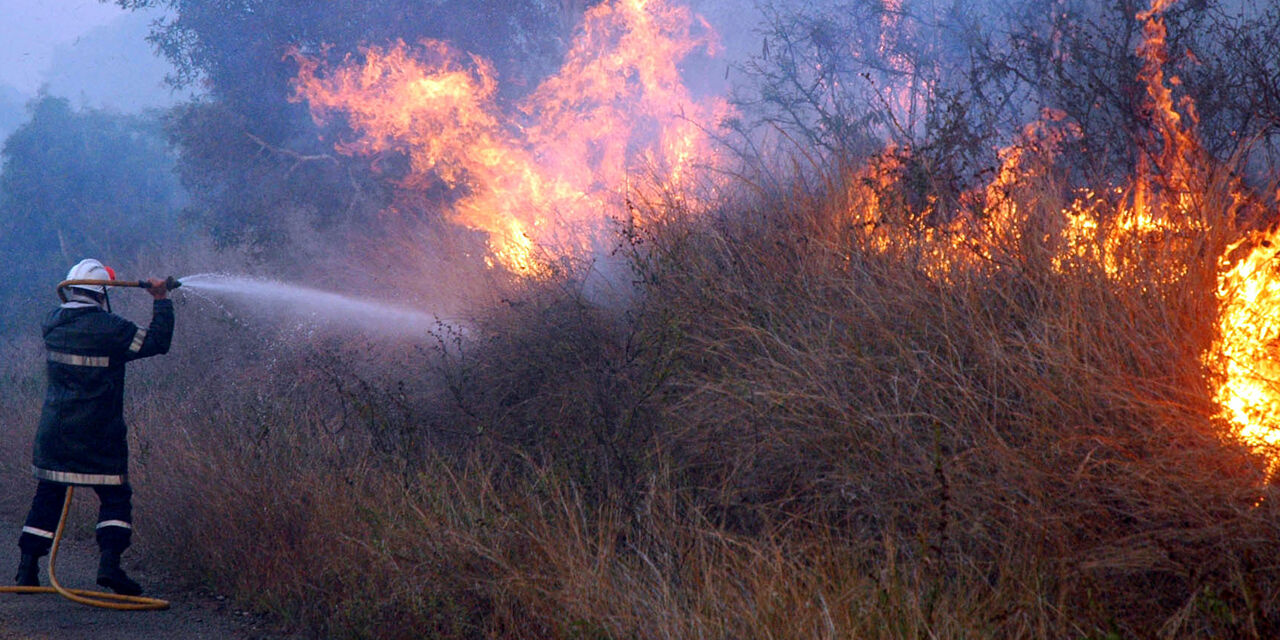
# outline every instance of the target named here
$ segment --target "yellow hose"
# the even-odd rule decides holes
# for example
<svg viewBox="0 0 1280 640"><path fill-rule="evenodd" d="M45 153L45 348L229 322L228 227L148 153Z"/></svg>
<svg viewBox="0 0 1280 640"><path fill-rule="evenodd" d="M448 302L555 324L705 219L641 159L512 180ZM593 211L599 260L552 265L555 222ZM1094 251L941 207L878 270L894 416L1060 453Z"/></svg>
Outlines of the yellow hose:
<svg viewBox="0 0 1280 640"><path fill-rule="evenodd" d="M0 592L29 594L36 593L57 593L72 601L91 606L110 609L131 611L168 609L170 605L169 601L141 596L133 596L89 590L63 588L55 576L55 565L61 540L69 512L74 490L74 486L68 486L60 519L53 540L48 569L51 586L0 586Z"/></svg>

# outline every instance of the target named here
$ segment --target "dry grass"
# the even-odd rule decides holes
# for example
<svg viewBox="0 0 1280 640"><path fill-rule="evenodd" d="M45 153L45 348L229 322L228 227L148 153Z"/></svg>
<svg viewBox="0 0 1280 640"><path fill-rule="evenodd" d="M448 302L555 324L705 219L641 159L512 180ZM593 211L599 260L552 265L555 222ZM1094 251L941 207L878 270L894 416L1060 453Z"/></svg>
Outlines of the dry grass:
<svg viewBox="0 0 1280 640"><path fill-rule="evenodd" d="M1262 561L1276 529L1269 506L1254 506L1263 492L1260 459L1223 436L1225 426L1215 421L1202 354L1214 337L1213 257L1227 244L1233 210L1222 211L1217 226L1190 239L1156 238L1117 275L1084 259L1056 269L1031 242L1009 243L996 261L959 264L946 274L926 276L919 262L921 240L897 228L870 250L860 229L839 226L841 212L860 203L816 201L798 192L780 200L760 220L699 234L678 259L696 262L695 278L666 278L660 299L693 310L685 327L691 369L682 384L671 446L718 525L754 534L781 520L838 533L885 563L890 549L914 571L928 570L924 588L942 598L988 593L986 635L1054 637L1110 631L1170 637L1267 634L1276 612L1250 594L1273 592L1275 576ZM1037 217L1058 209L1023 207L1029 213L1014 238L1040 237Z"/></svg>
<svg viewBox="0 0 1280 640"><path fill-rule="evenodd" d="M480 317L465 338L436 351L279 339L259 328L247 342L240 327L186 313L179 338L189 356L219 365L214 376L172 357L141 379L132 405L141 534L154 551L190 576L323 638L936 638L1273 637L1280 632L1277 501L1260 457L1225 436L1210 394L1214 375L1201 356L1214 339L1213 259L1232 238L1234 221L1133 247L1118 273L1087 257L1055 265L1051 217L1061 205L1051 184L1023 188L1024 214L983 260L958 260L944 272L927 266L929 240L892 224L871 232L850 222L855 190L836 179L815 194L801 189L696 222L673 219L643 239L635 256L638 297L626 308L596 305L572 277L534 286ZM1207 200L1196 214L1219 222L1240 212Z"/></svg>

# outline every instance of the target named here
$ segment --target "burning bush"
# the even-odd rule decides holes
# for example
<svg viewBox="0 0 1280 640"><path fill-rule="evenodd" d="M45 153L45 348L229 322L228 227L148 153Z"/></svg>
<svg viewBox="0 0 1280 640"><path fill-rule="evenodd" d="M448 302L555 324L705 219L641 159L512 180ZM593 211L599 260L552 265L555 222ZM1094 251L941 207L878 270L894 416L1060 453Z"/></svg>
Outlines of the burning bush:
<svg viewBox="0 0 1280 640"><path fill-rule="evenodd" d="M1111 262L1100 249L1057 262L1040 256L1071 228L1045 222L1064 214L1049 176L1016 190L1020 212L999 260L948 238L848 225L849 212L866 208L859 176L846 174L818 192L801 188L715 216L668 221L636 241L637 300L622 310L594 306L571 277L533 284L484 316L464 339L436 353L401 356L396 371L358 366L354 352L320 364L338 393L312 394L297 384L265 394L251 407L222 407L192 440L155 445L144 482L172 505L202 505L156 521L163 538L201 547L200 575L331 636L412 637L427 628L444 637L705 636L897 637L906 634L1058 637L1086 633L1267 637L1276 630L1274 553L1278 532L1267 458L1228 434L1213 395L1219 375L1203 355L1218 340L1217 261L1200 259L1227 246L1230 235L1211 225L1176 232L1138 255ZM271 379L306 380L317 360L277 350Z"/></svg>
<svg viewBox="0 0 1280 640"><path fill-rule="evenodd" d="M1273 397L1273 189L1260 189L1248 149L1227 160L1196 132L1199 115L1174 72L1167 24L1201 15L1159 4L1072 51L1058 50L1080 13L1054 13L1040 59L987 61L1014 74L1060 61L1058 86L974 82L971 90L1010 89L980 129L944 78L944 51L922 66L890 32L912 15L907 2L845 3L871 9L882 34L858 50L883 70L885 111L864 115L839 87L850 78L836 66L796 66L799 39L818 43L823 65L841 48L820 20L770 38L797 93L766 94L793 119L778 129L831 152L735 183L691 175L711 153L709 127L724 105L694 98L680 86L675 57L707 44L691 14L658 2L625 1L593 7L565 68L506 110L490 65L439 43L369 45L351 58L298 47L295 95L339 132L335 151L246 145L302 165L345 166L352 154L403 165L373 180L390 188L383 236L395 236L406 209L419 205L480 239L494 288L463 331L436 336L435 349L307 334L276 345L266 330L242 340L234 377L203 376L187 406L146 407L144 483L155 497L153 544L196 576L329 637L880 637L1273 636L1280 633L1277 497L1270 482ZM1039 110L1026 128L1015 97L1069 95L1072 78L1101 59L1121 60L1089 81L1121 88L1099 111L1124 114L1123 134L1095 144L1101 126L1089 105ZM621 265L608 281L624 292L607 304L594 296L608 247ZM679 188L711 183L713 199ZM164 438L149 424L184 424Z"/></svg>

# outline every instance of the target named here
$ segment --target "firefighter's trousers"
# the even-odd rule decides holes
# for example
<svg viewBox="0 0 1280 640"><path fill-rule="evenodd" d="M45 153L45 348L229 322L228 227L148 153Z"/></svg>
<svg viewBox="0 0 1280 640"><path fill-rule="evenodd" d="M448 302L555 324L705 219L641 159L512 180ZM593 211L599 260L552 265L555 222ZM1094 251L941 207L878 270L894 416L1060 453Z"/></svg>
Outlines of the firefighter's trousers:
<svg viewBox="0 0 1280 640"><path fill-rule="evenodd" d="M39 480L28 516L19 539L19 546L23 554L42 556L49 552L62 510L68 485L44 480ZM132 489L127 483L120 485L92 485L100 500L99 514L96 532L97 543L102 552L121 554L130 544L132 531L131 508Z"/></svg>

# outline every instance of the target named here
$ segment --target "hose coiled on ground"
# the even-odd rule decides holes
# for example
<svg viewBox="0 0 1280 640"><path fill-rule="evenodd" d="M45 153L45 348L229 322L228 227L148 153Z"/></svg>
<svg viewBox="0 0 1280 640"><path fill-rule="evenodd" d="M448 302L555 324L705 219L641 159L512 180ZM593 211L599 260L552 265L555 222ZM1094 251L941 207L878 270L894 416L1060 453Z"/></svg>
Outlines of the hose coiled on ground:
<svg viewBox="0 0 1280 640"><path fill-rule="evenodd" d="M0 593L18 593L22 594L43 593L57 593L72 601L90 606L116 610L135 611L168 609L170 605L169 601L141 596L133 596L89 590L64 588L58 581L55 574L55 566L60 544L67 520L74 491L74 486L68 486L60 519L53 540L48 567L50 586L0 586Z"/></svg>

